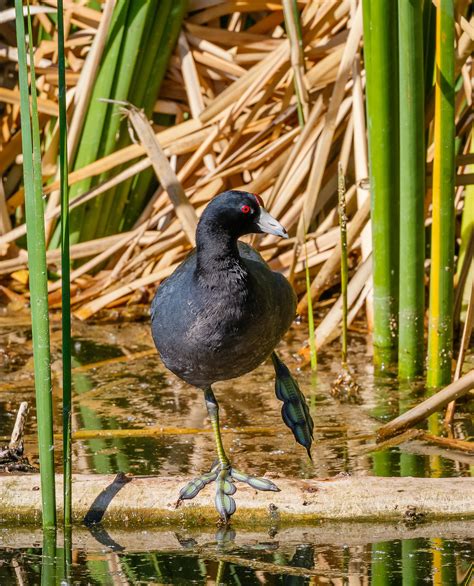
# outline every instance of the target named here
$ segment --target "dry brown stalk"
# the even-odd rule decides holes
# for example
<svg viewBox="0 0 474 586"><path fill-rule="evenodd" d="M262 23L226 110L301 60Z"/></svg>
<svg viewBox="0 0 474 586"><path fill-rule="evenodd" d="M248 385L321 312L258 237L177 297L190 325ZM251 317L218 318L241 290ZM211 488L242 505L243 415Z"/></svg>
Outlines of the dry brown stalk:
<svg viewBox="0 0 474 586"><path fill-rule="evenodd" d="M339 332L339 328L342 321L342 296L339 296L338 298L317 328L315 334L317 346L319 348L336 338ZM347 294L348 296L348 308L352 307L356 302L367 283L372 270L372 258L370 255L366 260L362 262L349 282ZM348 316L348 325L350 325L350 321Z"/></svg>
<svg viewBox="0 0 474 586"><path fill-rule="evenodd" d="M72 270L73 307L83 320L103 308L134 303L142 286L150 290L171 272L190 250L197 219L211 198L225 189L240 189L261 194L272 213L290 230L290 240L282 242L269 235L252 240L274 269L290 275L301 298L298 311L305 313L304 265L300 246L303 217L315 227L308 244L308 262L313 280L312 293L314 299L334 283L339 259L338 239L334 236L337 177L336 165L339 158L355 186L348 192L349 244L366 272L371 247L368 217L367 162L364 110L364 75L360 68L360 0L298 1L302 31L302 48L298 43L292 0L277 1L243 0L190 0L189 11L154 108L154 122L143 121L150 147L159 143L162 150L149 157L144 146L134 143L69 174L69 185L110 173L110 179L71 202L71 208L82 205L152 165L152 157L161 183L147 202L131 231L72 246L71 256L86 261ZM66 46L70 87L67 95L70 121L69 150L72 159L106 37L115 0L107 0L100 12L69 0L65 2ZM0 174L4 178L5 198L1 200L0 273L9 292L8 274L26 268L27 253L13 244L23 235L24 198L21 183L18 90L11 84L0 89L4 109L0 118ZM41 17L41 22L53 40L44 39L35 50L41 115L40 125L51 137L44 149L44 192L48 199L45 219L50 229L58 217L56 169L57 143L57 62L54 21ZM468 89L469 46L472 23L460 22L456 64ZM349 322L370 297L370 279L361 284L360 267L353 279ZM320 343L331 340L338 328L337 305L320 326ZM462 89L457 96L457 119L460 132L468 133L469 112ZM304 128L299 128L295 80L306 111ZM59 271L59 251L50 249L47 256L50 268ZM59 308L59 283L50 283L51 306ZM155 122L164 115L175 117L174 125L164 128ZM165 185L176 185L179 193L171 204ZM178 218L175 209L184 205L189 221ZM4 57L15 61L13 38ZM457 161L462 168L473 162L467 158ZM56 8L56 0L46 0L48 7ZM461 182L472 181L470 175L462 175ZM107 268L93 275L105 261ZM228 17L221 29L220 16Z"/></svg>
<svg viewBox="0 0 474 586"><path fill-rule="evenodd" d="M347 42L345 46L331 98L329 104L322 136L315 155L307 188L307 196L304 201L303 212L299 219L298 230L298 238L302 243L309 224L313 220L323 175L335 130L337 116L344 95L346 83L351 69L354 58L359 46L362 33L362 6L359 4Z"/></svg>
<svg viewBox="0 0 474 586"><path fill-rule="evenodd" d="M339 269L341 250L340 242L337 242L332 255L321 269L311 285L310 291L313 302L318 300L332 278ZM370 201L366 200L361 208L358 210L353 219L348 225L347 238L347 244L349 250L359 236L364 226L368 220L370 211ZM308 300L305 294L298 304L297 312L301 315L306 314ZM349 199L349 191L347 196Z"/></svg>
<svg viewBox="0 0 474 586"><path fill-rule="evenodd" d="M161 184L166 191L175 209L175 212L190 243L194 246L195 240L195 232L197 224L197 217L194 209L187 199L181 184L170 164L154 134L151 126L144 113L130 105L122 105L121 111L128 116L137 134L151 161L156 174Z"/></svg>

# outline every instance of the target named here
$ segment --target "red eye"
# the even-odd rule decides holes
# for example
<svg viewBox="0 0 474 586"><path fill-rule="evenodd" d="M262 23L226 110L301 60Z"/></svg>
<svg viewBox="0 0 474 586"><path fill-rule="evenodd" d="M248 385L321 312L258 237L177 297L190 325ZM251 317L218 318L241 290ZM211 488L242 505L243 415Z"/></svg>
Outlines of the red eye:
<svg viewBox="0 0 474 586"><path fill-rule="evenodd" d="M242 213L246 214L250 212L251 209L250 206L246 205L242 205L244 206L241 206L241 209Z"/></svg>

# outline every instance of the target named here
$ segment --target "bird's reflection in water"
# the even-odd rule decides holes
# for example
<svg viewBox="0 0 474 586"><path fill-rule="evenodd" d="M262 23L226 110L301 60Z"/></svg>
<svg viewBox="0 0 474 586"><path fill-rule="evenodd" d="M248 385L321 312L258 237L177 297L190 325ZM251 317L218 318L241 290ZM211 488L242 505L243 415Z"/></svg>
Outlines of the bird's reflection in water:
<svg viewBox="0 0 474 586"><path fill-rule="evenodd" d="M315 547L310 544L298 544L292 556L280 550L280 543L274 539L274 529L270 532L268 542L260 539L252 543L240 544L236 542L237 533L231 526L217 528L215 535L215 541L200 547L195 538L185 537L176 532L175 536L183 549L194 552L198 551L200 557L208 561L216 562L214 584L241 584L239 574L243 571L251 573L255 582L251 583L278 584L282 583L294 585L305 584L310 575L314 575Z"/></svg>

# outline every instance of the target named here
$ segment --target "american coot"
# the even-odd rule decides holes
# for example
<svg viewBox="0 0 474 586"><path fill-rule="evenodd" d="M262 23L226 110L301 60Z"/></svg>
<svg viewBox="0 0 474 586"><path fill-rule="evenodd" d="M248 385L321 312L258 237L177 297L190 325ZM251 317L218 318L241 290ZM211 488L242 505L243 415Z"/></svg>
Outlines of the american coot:
<svg viewBox="0 0 474 586"><path fill-rule="evenodd" d="M265 210L260 196L236 190L225 192L215 197L204 210L196 231L196 249L157 290L151 306L152 334L159 353L166 367L186 382L203 390L206 405L215 437L218 459L208 472L188 483L180 492L180 500L194 498L203 487L216 480L216 507L223 521L227 522L237 507L231 495L236 491L234 480L242 481L259 490L279 491L276 485L268 479L250 476L233 468L224 450L219 427L218 403L210 386L215 382L238 377L253 370L271 355L276 374L276 395L283 402L282 413L284 422L292 431L297 442L306 448L310 457L313 423L303 395L287 368L273 350L289 327L295 316L296 299L292 287L282 275L271 270L256 250L238 240L242 235L254 233L267 233L287 238L286 229Z"/></svg>

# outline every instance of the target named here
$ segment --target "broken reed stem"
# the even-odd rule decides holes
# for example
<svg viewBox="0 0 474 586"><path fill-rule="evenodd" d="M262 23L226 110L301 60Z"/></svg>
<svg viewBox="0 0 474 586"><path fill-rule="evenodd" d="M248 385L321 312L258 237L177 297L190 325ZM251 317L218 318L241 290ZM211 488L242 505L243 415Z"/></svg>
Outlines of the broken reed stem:
<svg viewBox="0 0 474 586"><path fill-rule="evenodd" d="M17 414L14 426L9 444L9 451L20 451L22 450L25 425L28 412L28 403L24 400L20 405Z"/></svg>
<svg viewBox="0 0 474 586"><path fill-rule="evenodd" d="M195 242L195 233L197 225L197 216L195 210L188 200L181 184L156 138L152 128L144 113L133 106L122 102L122 106L121 110L130 120L137 134L142 145L145 149L151 161L156 174L163 188L167 192L171 202L175 209L176 214L187 237L190 243L194 246Z"/></svg>
<svg viewBox="0 0 474 586"><path fill-rule="evenodd" d="M471 285L470 295L468 300L468 304L459 352L454 376L454 380L458 380L461 374L464 361L467 350L468 350L474 324L474 280ZM455 406L455 401L451 401L448 405L445 416L445 424L450 425L452 424L454 418Z"/></svg>
<svg viewBox="0 0 474 586"><path fill-rule="evenodd" d="M340 230L341 256L341 285L342 307L342 344L341 357L343 369L347 367L347 342L348 326L347 322L348 306L347 292L348 282L348 258L347 235L347 226L346 203L345 195L346 191L345 182L345 177L342 164L340 161L338 164L338 210Z"/></svg>

